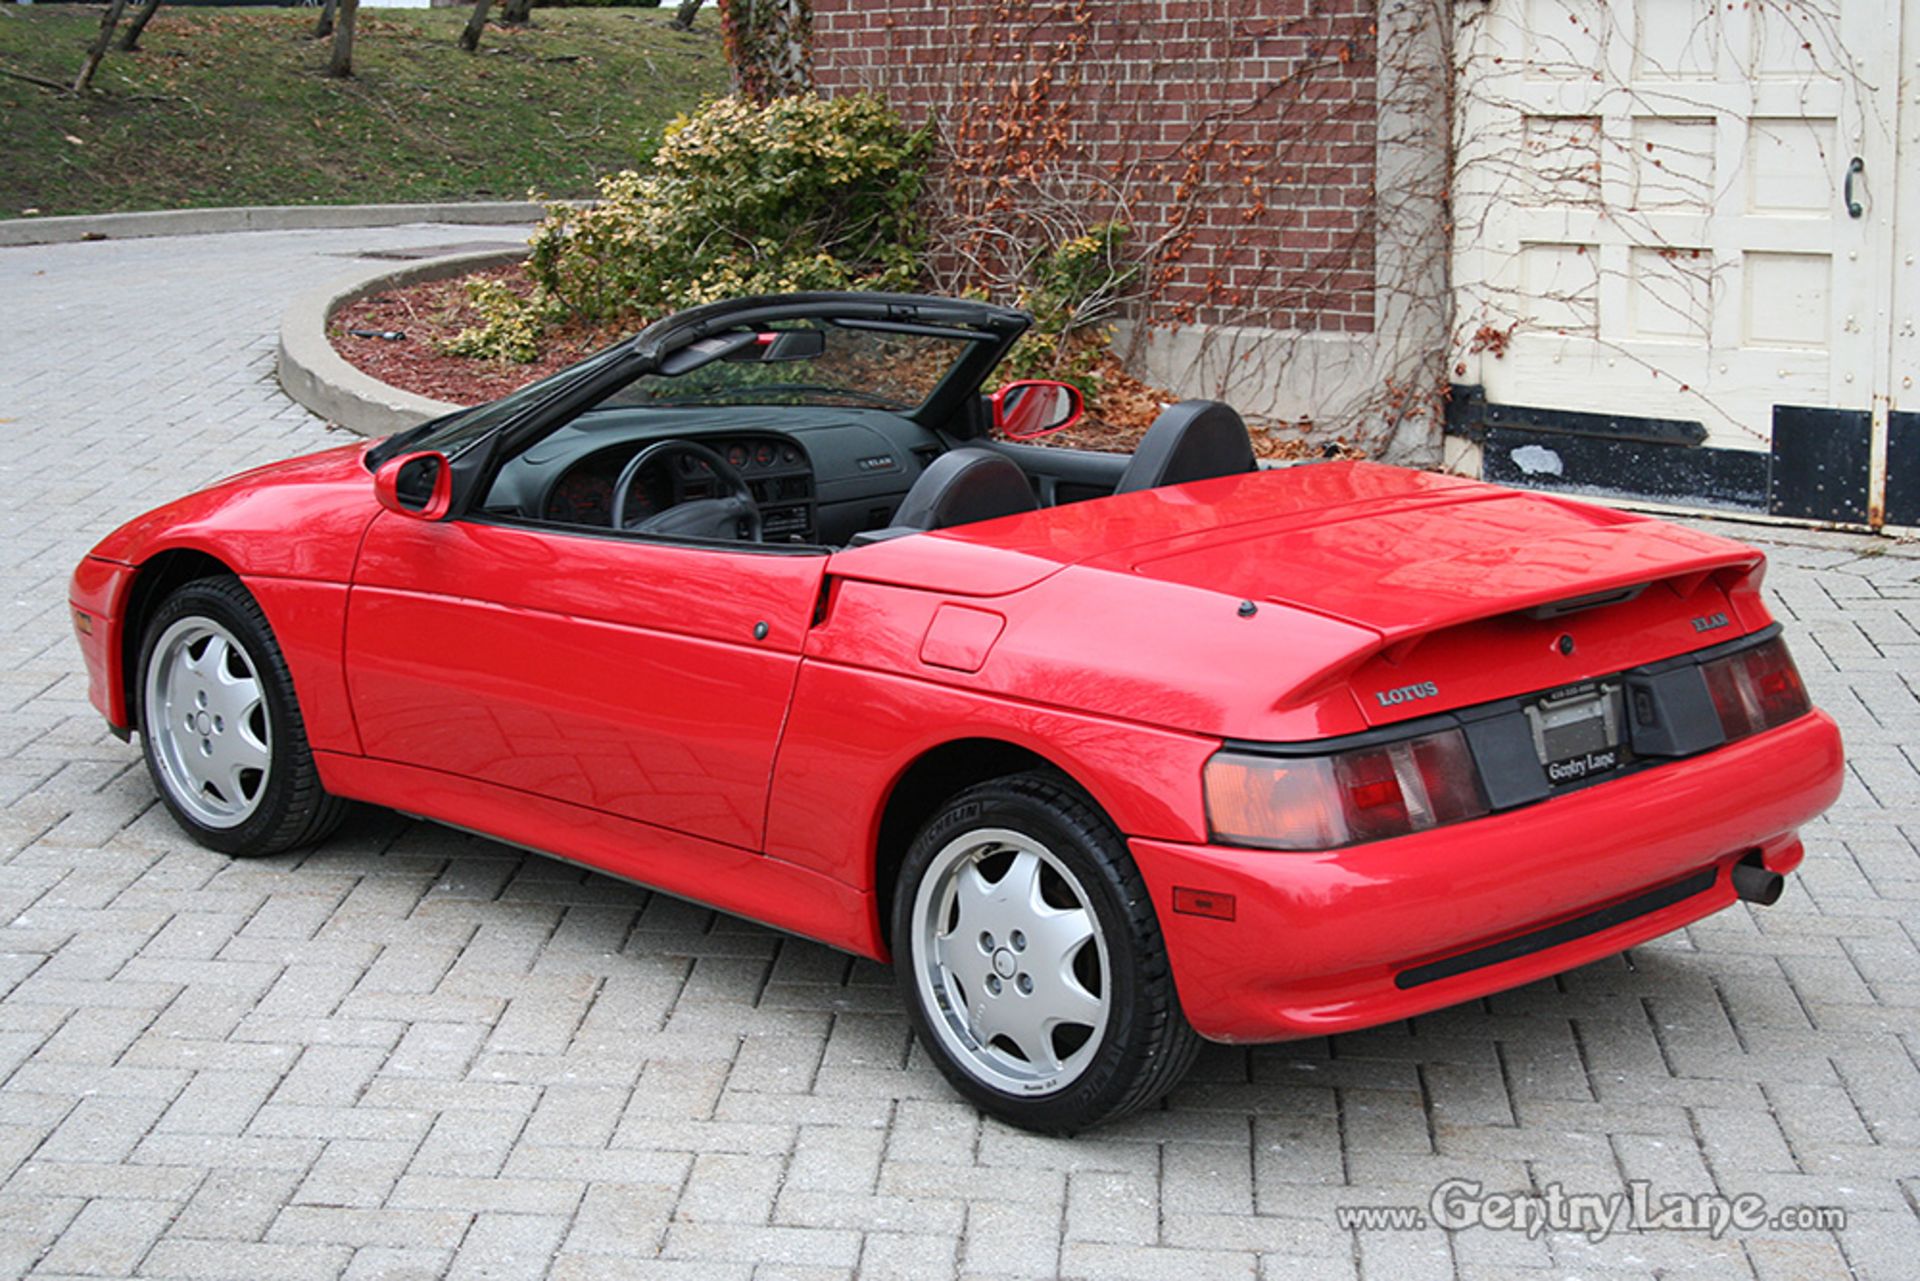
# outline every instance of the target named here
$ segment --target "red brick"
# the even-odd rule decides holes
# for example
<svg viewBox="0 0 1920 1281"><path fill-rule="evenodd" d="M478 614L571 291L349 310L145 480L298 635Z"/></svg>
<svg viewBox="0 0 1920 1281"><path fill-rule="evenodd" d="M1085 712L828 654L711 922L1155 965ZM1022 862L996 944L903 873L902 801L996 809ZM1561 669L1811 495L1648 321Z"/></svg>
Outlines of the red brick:
<svg viewBox="0 0 1920 1281"><path fill-rule="evenodd" d="M1144 319L1159 323L1184 317L1329 329L1370 329L1373 305L1371 222L1375 104L1373 0L1088 0L1086 26L1073 23L1074 0L813 0L816 78L827 93L879 87L915 122L936 111L955 114L937 122L947 138L996 139L999 130L982 125L1020 107L1038 68L1052 66L1048 108L1035 133L1061 139L1049 166L1050 185L1100 216L1113 216L1108 193L1094 191L1084 175L1131 174L1127 204L1137 243L1147 243L1184 224L1191 242L1157 273L1165 283ZM1201 182L1183 193L1196 157ZM955 269L954 255L935 253L942 267Z"/></svg>

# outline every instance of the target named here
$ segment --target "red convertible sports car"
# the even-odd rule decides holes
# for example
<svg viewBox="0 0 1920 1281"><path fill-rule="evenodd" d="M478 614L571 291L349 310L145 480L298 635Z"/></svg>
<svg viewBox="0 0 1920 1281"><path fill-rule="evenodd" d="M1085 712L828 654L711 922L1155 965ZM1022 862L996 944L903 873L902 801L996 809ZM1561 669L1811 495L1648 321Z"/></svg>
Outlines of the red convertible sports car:
<svg viewBox="0 0 1920 1281"><path fill-rule="evenodd" d="M392 807L577 862L893 964L917 1033L957 1090L1016 1125L1065 1133L1136 1110L1174 1086L1203 1039L1264 1042L1356 1029L1485 995L1618 952L1742 900L1771 903L1803 852L1795 830L1836 798L1844 764L1833 720L1813 708L1760 591L1763 556L1739 544L1634 514L1358 461L1258 470L1244 423L1223 403L1193 400L1168 408L1130 457L1016 443L1079 413L1072 388L1032 381L979 391L1029 318L1002 307L917 296L814 294L715 304L678 315L522 391L394 436L258 469L141 516L103 540L76 570L70 597L94 702L122 735L138 729L159 795L195 839L232 855L266 854L322 838L350 798Z"/></svg>

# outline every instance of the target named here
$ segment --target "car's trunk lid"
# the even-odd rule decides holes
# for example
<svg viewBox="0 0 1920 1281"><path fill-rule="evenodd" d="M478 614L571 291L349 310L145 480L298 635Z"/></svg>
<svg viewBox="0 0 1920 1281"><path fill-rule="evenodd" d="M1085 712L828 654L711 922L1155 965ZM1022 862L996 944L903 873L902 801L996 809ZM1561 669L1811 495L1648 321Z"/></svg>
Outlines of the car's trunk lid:
<svg viewBox="0 0 1920 1281"><path fill-rule="evenodd" d="M1382 724L1491 699L1583 681L1735 637L1764 619L1751 600L1759 554L1738 544L1665 522L1555 498L1473 486L1440 492L1410 484L1401 503L1380 492L1369 503L1280 512L1270 518L1138 545L1094 561L1101 567L1321 614L1374 632L1380 641L1337 676L1348 683L1370 723ZM1326 690L1297 690L1296 698Z"/></svg>

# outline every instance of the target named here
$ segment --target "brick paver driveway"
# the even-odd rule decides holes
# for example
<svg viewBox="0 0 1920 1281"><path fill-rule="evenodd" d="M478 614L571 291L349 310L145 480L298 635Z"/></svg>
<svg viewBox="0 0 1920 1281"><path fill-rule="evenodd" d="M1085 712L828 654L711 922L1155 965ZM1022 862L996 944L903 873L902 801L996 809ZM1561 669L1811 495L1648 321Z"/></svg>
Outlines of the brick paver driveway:
<svg viewBox="0 0 1920 1281"><path fill-rule="evenodd" d="M233 863L189 845L156 804L134 749L107 736L85 701L63 600L67 572L89 545L124 517L219 475L338 440L279 394L270 377L273 324L293 292L346 271L356 251L488 238L473 228L257 234L0 251L0 471L6 604L0 716L0 1276L317 1277L1145 1277L1710 1276L1910 1278L1920 1274L1920 965L1920 747L1920 559L1868 539L1739 531L1775 543L1772 585L1815 695L1845 723L1854 769L1842 805L1808 833L1809 861L1776 909L1736 908L1680 936L1519 992L1371 1033L1255 1050L1212 1048L1166 1109L1075 1141L1040 1140L976 1119L913 1048L884 970L705 910L431 826L369 813L304 857ZM1347 1230L1337 1206L1425 1206L1446 1179L1501 1192L1712 1194L1847 1211L1845 1230L1645 1231L1592 1239L1573 1232Z"/></svg>

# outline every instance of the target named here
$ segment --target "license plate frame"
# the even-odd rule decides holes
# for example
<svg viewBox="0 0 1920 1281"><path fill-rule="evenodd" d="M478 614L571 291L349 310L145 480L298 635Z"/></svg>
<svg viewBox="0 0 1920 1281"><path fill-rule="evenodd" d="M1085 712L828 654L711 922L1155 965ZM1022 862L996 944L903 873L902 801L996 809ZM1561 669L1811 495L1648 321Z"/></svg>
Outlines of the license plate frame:
<svg viewBox="0 0 1920 1281"><path fill-rule="evenodd" d="M1628 752L1624 739L1624 700L1620 682L1596 681L1556 690L1527 701L1524 709L1536 754L1551 787L1561 788L1614 772L1627 762Z"/></svg>

